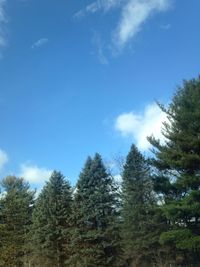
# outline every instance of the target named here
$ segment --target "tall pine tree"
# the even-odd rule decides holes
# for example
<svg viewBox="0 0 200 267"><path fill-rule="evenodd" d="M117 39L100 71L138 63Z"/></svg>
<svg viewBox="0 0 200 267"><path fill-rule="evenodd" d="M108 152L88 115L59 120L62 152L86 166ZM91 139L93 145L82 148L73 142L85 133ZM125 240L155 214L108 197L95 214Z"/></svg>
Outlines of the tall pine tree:
<svg viewBox="0 0 200 267"><path fill-rule="evenodd" d="M155 198L153 192L152 182L150 176L150 171L147 162L135 145L132 145L131 149L127 157L122 177L122 231L124 255L129 266L150 266L154 261L155 250L158 249L158 230L159 230L155 215Z"/></svg>
<svg viewBox="0 0 200 267"><path fill-rule="evenodd" d="M31 220L31 216L33 204L34 192L30 191L28 183L23 180L23 178L18 178L14 176L8 176L1 182L4 192L0 199L0 266L10 266L14 266L18 267L23 266L27 266L28 256L29 252L27 248L29 231L30 231Z"/></svg>
<svg viewBox="0 0 200 267"><path fill-rule="evenodd" d="M155 177L155 189L163 198L164 204L161 208L166 220L169 229L161 235L160 242L171 247L173 251L173 261L177 264L182 261L187 265L196 263L198 267L200 263L199 251L200 253L200 76L199 78L184 82L183 86L179 88L173 98L171 103L168 108L161 107L163 111L168 115L169 122L165 123L163 129L163 134L167 140L163 145L159 141L152 137L148 139L154 147L155 158L151 160L157 170Z"/></svg>
<svg viewBox="0 0 200 267"><path fill-rule="evenodd" d="M37 267L50 267L54 266L57 267L61 267L66 266L65 263L69 256L70 228L71 204L72 202L72 191L68 181L66 181L64 177L60 172L54 171L51 176L49 181L45 185L36 202L35 208L33 214L33 222L31 239L33 254L33 261Z"/></svg>
<svg viewBox="0 0 200 267"><path fill-rule="evenodd" d="M73 238L73 245L72 243L73 253L69 265L79 267L107 267L118 266L119 262L119 241L118 239L119 235L117 227L117 210L116 212L118 202L116 193L116 189L114 186L112 178L107 173L101 158L99 154L96 154L94 159L88 158L82 172L81 173L78 181L74 199L73 214L73 220L74 226L72 238Z"/></svg>

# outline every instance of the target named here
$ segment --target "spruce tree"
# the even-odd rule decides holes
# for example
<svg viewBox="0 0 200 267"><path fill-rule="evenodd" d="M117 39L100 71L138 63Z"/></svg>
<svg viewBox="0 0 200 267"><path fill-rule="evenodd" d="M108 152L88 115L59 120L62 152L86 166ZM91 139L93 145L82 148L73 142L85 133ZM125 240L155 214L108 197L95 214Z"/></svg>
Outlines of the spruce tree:
<svg viewBox="0 0 200 267"><path fill-rule="evenodd" d="M28 259L28 254L29 252L27 248L28 241L27 239L29 234L31 222L31 216L33 204L34 192L30 191L29 184L25 182L23 178L18 178L14 176L9 176L2 180L1 184L4 192L0 199L0 266L17 267L22 266L26 266Z"/></svg>
<svg viewBox="0 0 200 267"><path fill-rule="evenodd" d="M96 154L94 159L88 158L79 178L74 198L73 213L73 234L72 232L73 245L72 243L73 253L68 266L85 267L107 267L118 266L119 262L119 239L118 241L119 235L117 225L117 208L118 202L116 193L116 189L114 186L112 178L107 173L105 167L99 154Z"/></svg>
<svg viewBox="0 0 200 267"><path fill-rule="evenodd" d="M155 250L158 249L158 230L159 230L155 215L155 200L153 192L152 183L150 176L150 170L146 160L134 144L131 149L127 157L122 177L122 240L125 258L129 265L134 264L134 266L150 266L154 259Z"/></svg>
<svg viewBox="0 0 200 267"><path fill-rule="evenodd" d="M200 259L199 255L200 249L200 76L199 78L183 82L183 86L179 88L174 96L170 105L166 108L160 105L163 111L167 114L169 121L163 124L163 134L166 138L166 142L162 144L152 136L149 140L154 148L155 158L151 160L157 171L154 178L155 182L155 190L163 197L164 205L160 206L165 218L169 230L161 234L160 241L161 243L171 247L173 251L172 255L175 263L182 260L187 266L187 262L194 263L200 264Z"/></svg>
<svg viewBox="0 0 200 267"><path fill-rule="evenodd" d="M70 228L71 204L72 202L72 191L68 181L66 181L64 177L60 172L54 171L51 176L49 181L46 184L40 194L36 202L35 208L33 214L33 222L31 239L33 254L33 261L37 267L50 267L54 266L57 267L61 267L66 266L65 263L69 256Z"/></svg>

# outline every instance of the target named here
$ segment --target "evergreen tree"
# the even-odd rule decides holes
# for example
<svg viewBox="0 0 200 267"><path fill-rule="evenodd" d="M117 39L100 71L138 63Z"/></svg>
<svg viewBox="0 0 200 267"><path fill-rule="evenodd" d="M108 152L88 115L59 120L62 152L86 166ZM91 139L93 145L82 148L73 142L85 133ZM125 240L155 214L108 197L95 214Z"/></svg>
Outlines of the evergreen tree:
<svg viewBox="0 0 200 267"><path fill-rule="evenodd" d="M31 242L32 242L33 255L35 266L48 267L61 267L66 266L65 262L69 256L70 228L71 205L72 201L72 193L71 188L68 182L60 172L54 171L51 176L49 181L45 185L36 202L35 208L33 214L33 221Z"/></svg>
<svg viewBox="0 0 200 267"><path fill-rule="evenodd" d="M27 241L27 237L30 231L31 219L32 208L33 204L34 192L30 191L29 186L22 178L17 178L13 176L8 176L1 182L4 192L0 199L0 266L17 267L21 266L25 266L28 258Z"/></svg>
<svg viewBox="0 0 200 267"><path fill-rule="evenodd" d="M169 230L163 233L160 238L161 243L170 246L173 251L173 256L175 264L182 261L187 265L187 262L196 263L198 267L200 263L199 251L200 253L200 76L199 78L184 82L183 86L179 88L173 98L171 103L168 108L161 107L163 111L168 115L169 122L165 123L163 129L163 134L166 138L166 142L162 145L159 141L152 137L148 139L154 147L155 158L151 160L157 170L155 177L155 189L163 198L164 204L161 208L166 220Z"/></svg>
<svg viewBox="0 0 200 267"><path fill-rule="evenodd" d="M68 265L79 267L107 267L118 266L119 262L119 256L118 231L116 222L117 216L117 201L116 189L113 184L113 180L107 173L101 158L99 154L96 154L94 159L88 158L84 168L80 175L77 185L77 188L74 199L73 212L73 219L74 227L72 236L73 240L72 249L73 247L73 254Z"/></svg>
<svg viewBox="0 0 200 267"><path fill-rule="evenodd" d="M122 177L123 178L122 183L122 237L124 252L126 261L132 266L131 263L135 266L150 266L154 259L155 250L158 249L158 232L159 228L155 215L155 199L153 193L152 182L150 176L150 171L147 162L135 145L132 145L131 149L127 157Z"/></svg>

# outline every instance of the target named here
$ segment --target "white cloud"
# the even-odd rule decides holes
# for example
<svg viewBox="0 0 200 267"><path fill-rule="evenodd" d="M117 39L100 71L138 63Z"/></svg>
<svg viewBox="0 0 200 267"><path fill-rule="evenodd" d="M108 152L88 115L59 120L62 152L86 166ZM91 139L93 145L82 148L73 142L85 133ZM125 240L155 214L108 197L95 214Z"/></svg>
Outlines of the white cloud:
<svg viewBox="0 0 200 267"><path fill-rule="evenodd" d="M8 161L8 156L5 151L4 151L0 149L0 171Z"/></svg>
<svg viewBox="0 0 200 267"><path fill-rule="evenodd" d="M130 40L136 36L136 35L141 29L143 25L150 16L156 12L162 12L168 10L170 3L169 5L170 0L129 0L126 5L122 8L122 12L120 21L114 35L114 42L117 46L119 48L123 48L124 45Z"/></svg>
<svg viewBox="0 0 200 267"><path fill-rule="evenodd" d="M23 164L21 166L20 174L19 176L24 178L31 183L36 184L41 184L48 180L50 177L52 172L53 171L45 168L39 168L37 165Z"/></svg>
<svg viewBox="0 0 200 267"><path fill-rule="evenodd" d="M87 13L95 13L101 11L103 11L105 13L109 11L114 8L120 7L122 3L126 1L127 0L97 0L88 5L83 9L75 13L74 17L79 19L84 17Z"/></svg>
<svg viewBox="0 0 200 267"><path fill-rule="evenodd" d="M162 123L167 120L167 117L165 113L161 111L157 104L154 103L147 106L146 107L142 115L134 112L124 113L118 116L115 122L115 129L121 133L123 137L130 137L135 141L138 148L144 151L144 150L148 150L151 146L147 140L147 136L151 136L153 134L155 138L161 139L159 140L164 143L164 138L161 132L162 127L163 125Z"/></svg>
<svg viewBox="0 0 200 267"><path fill-rule="evenodd" d="M38 48L46 44L49 40L46 38L42 38L36 41L36 42L32 44L31 48L33 49Z"/></svg>
<svg viewBox="0 0 200 267"><path fill-rule="evenodd" d="M5 8L6 0L0 0L0 47L2 47L6 45L6 41L4 33L4 28L5 24L7 21L6 22Z"/></svg>

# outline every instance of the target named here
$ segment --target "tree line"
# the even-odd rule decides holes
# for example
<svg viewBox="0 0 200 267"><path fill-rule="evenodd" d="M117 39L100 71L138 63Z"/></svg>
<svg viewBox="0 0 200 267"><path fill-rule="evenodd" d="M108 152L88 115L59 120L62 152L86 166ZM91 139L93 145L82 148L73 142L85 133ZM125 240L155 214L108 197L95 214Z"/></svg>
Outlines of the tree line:
<svg viewBox="0 0 200 267"><path fill-rule="evenodd" d="M152 146L152 156L147 158L142 154L134 144L131 147L122 170L122 180L120 187L106 168L100 155L96 153L94 157L88 157L78 179L75 189L71 187L69 182L60 171L54 171L36 199L35 193L24 179L13 176L6 177L1 181L2 193L0 199L0 266L7 267L118 267L173 267L177 266L185 267L200 266L200 106L200 77L184 82L182 86L178 88L167 108L159 104L163 112L167 114L168 121L164 122L162 132L165 138L165 143L161 142L152 136L147 138Z"/></svg>

